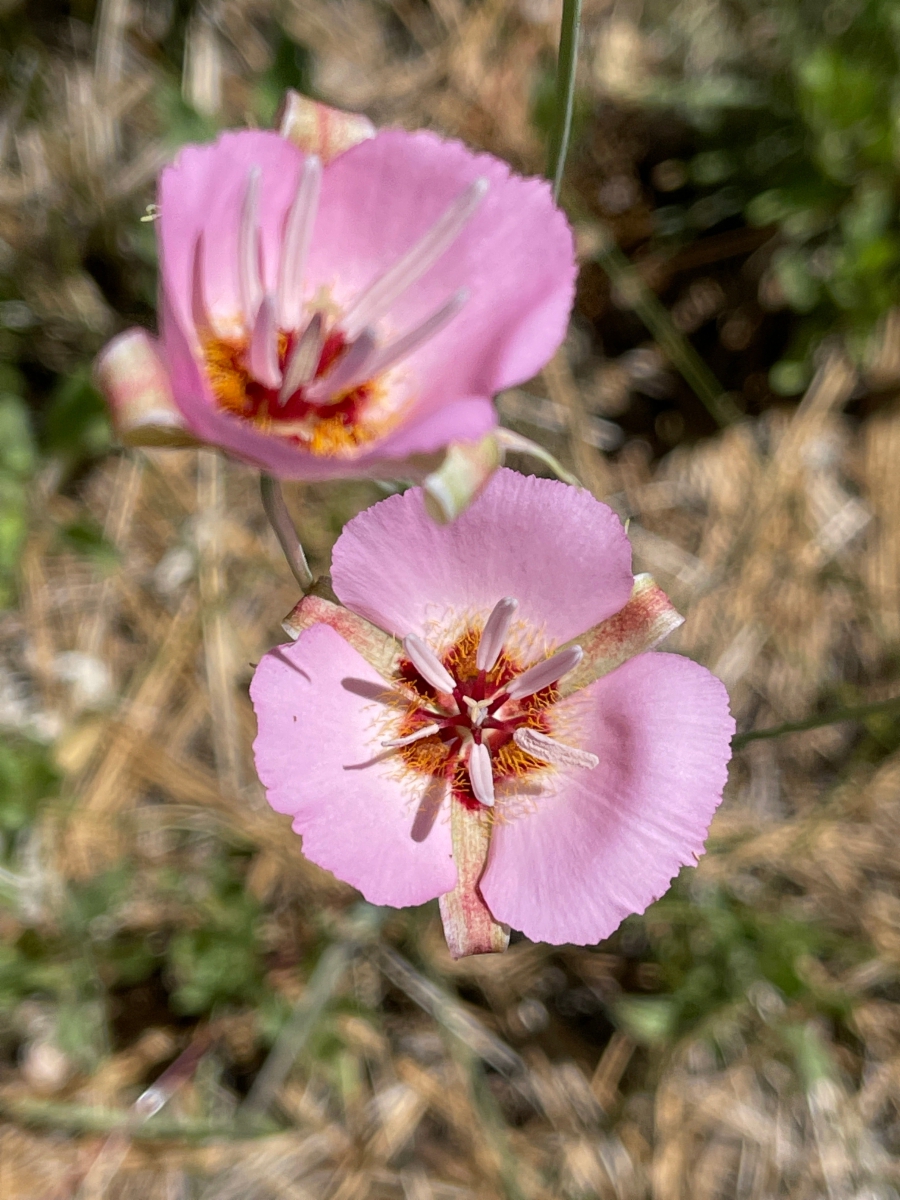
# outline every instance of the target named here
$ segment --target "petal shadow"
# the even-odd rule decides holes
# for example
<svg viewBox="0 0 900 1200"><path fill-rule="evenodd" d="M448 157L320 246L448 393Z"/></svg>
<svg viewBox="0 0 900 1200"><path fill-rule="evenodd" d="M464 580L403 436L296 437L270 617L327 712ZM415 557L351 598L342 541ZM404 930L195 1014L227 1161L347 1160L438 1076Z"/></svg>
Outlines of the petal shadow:
<svg viewBox="0 0 900 1200"><path fill-rule="evenodd" d="M447 780L443 778L432 777L419 803L411 830L412 840L418 843L424 842L431 831L447 793Z"/></svg>
<svg viewBox="0 0 900 1200"><path fill-rule="evenodd" d="M381 703L407 706L408 700L399 692L393 690L386 684L353 677L344 677L341 681L341 686L347 691L364 699Z"/></svg>
<svg viewBox="0 0 900 1200"><path fill-rule="evenodd" d="M272 657L276 658L284 665L301 676L306 683L312 683L312 679L309 674L289 658L284 651L286 649L282 646L277 646L268 652Z"/></svg>

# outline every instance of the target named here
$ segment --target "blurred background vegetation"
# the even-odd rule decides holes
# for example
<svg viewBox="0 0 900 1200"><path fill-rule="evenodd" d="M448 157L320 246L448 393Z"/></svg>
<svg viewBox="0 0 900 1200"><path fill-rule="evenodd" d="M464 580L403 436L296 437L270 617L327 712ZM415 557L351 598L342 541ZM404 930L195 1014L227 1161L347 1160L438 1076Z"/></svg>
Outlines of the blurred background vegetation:
<svg viewBox="0 0 900 1200"><path fill-rule="evenodd" d="M499 959L449 962L433 908L389 914L359 908L352 891L305 862L253 782L247 680L296 596L260 512L251 471L204 452L126 454L116 447L90 372L96 350L121 327L155 324L154 176L180 145L231 126L270 125L288 86L387 124L433 127L540 173L550 124L560 6L552 0L72 0L0 0L0 937L0 1192L5 1197L604 1197L897 1197L900 1143L900 721L889 712L740 750L704 863L600 948L551 948L518 941ZM725 679L743 732L896 693L900 639L900 6L895 1L585 0L575 133L562 198L576 228L582 270L570 337L542 378L499 399L503 422L544 443L630 522L636 555L689 616L672 647L706 662ZM344 521L381 493L362 484L291 488L289 498L319 570ZM160 1115L130 1105L163 1071Z"/></svg>

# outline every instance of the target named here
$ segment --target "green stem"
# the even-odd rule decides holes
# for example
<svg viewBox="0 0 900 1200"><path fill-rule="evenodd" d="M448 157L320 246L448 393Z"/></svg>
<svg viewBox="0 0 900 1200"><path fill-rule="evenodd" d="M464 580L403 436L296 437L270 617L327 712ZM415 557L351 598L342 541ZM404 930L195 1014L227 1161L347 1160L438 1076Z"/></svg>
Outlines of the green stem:
<svg viewBox="0 0 900 1200"><path fill-rule="evenodd" d="M36 1125L72 1134L103 1134L122 1133L137 1141L156 1139L202 1141L209 1140L233 1140L270 1135L281 1130L273 1121L260 1122L257 1126L239 1129L234 1123L216 1122L187 1118L169 1121L155 1117L135 1129L130 1111L66 1102L43 1100L22 1096L0 1098L0 1111L6 1117L31 1125Z"/></svg>
<svg viewBox="0 0 900 1200"><path fill-rule="evenodd" d="M792 733L810 730L846 721L860 721L869 716L900 709L900 695L889 699L858 706L845 708L832 713L810 718L804 721L784 724L751 731L735 736L732 740L732 749L737 750L752 741L778 737Z"/></svg>
<svg viewBox="0 0 900 1200"><path fill-rule="evenodd" d="M266 515L274 531L293 575L303 592L307 592L313 581L313 577L309 567L300 541L286 506L279 481L261 472L260 479L261 498Z"/></svg>
<svg viewBox="0 0 900 1200"><path fill-rule="evenodd" d="M563 0L563 6L558 57L554 122L551 132L547 171L547 176L551 180L554 199L558 201L570 137L574 104L575 76L580 30L582 0Z"/></svg>

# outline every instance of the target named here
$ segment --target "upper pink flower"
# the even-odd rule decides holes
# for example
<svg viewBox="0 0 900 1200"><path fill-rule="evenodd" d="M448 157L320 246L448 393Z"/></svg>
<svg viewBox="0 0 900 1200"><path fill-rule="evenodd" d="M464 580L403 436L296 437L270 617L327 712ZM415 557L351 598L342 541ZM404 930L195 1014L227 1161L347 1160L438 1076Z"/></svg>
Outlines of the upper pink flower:
<svg viewBox="0 0 900 1200"><path fill-rule="evenodd" d="M430 133L387 130L368 138L325 164L273 131L226 132L213 145L187 146L161 176L159 191L161 352L177 409L195 437L287 479L393 473L408 457L442 450L452 441L475 441L494 427L493 394L532 375L546 362L563 337L572 299L575 270L571 232L543 180L519 178L501 161Z"/></svg>
<svg viewBox="0 0 900 1200"><path fill-rule="evenodd" d="M595 943L663 893L681 866L697 859L724 785L734 727L724 686L703 667L679 655L645 651L681 621L649 577L632 578L629 543L616 514L582 490L500 469L474 504L450 526L438 527L427 518L419 489L386 499L347 524L333 551L333 586L344 608L308 596L290 621L301 637L263 657L250 688L260 725L254 753L273 808L292 815L307 857L357 887L373 903L403 906L439 897L453 953L503 948L495 930L511 925L537 941Z"/></svg>

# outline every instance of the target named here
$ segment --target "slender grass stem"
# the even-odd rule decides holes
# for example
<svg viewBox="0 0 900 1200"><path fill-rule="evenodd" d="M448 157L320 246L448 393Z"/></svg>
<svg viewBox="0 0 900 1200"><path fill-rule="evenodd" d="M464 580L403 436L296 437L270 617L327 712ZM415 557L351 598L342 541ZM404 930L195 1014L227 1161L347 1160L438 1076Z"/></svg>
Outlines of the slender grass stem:
<svg viewBox="0 0 900 1200"><path fill-rule="evenodd" d="M644 323L672 364L695 392L718 426L723 427L738 419L740 412L688 339L678 331L665 307L646 285L620 248L610 230L605 230L605 243L597 257L616 289ZM563 0L557 71L555 112L548 153L547 176L551 180L554 200L559 198L570 138L574 106L575 80L580 34L582 0Z"/></svg>
<svg viewBox="0 0 900 1200"><path fill-rule="evenodd" d="M563 0L563 8L558 57L554 122L551 133L546 176L551 180L554 199L558 201L570 138L574 104L575 78L580 33L582 0Z"/></svg>
<svg viewBox="0 0 900 1200"><path fill-rule="evenodd" d="M526 1200L526 1194L519 1182L521 1167L512 1151L508 1137L508 1128L493 1094L488 1086L483 1065L479 1058L463 1041L450 1037L451 1051L468 1077L469 1091L473 1109L478 1119L479 1134L485 1141L496 1163L498 1181L507 1200Z"/></svg>
<svg viewBox="0 0 900 1200"><path fill-rule="evenodd" d="M616 291L623 300L641 319L669 361L680 373L701 401L719 427L729 425L741 416L740 411L688 339L676 328L668 311L619 247L611 230L603 228L604 243L596 255L597 260L607 273Z"/></svg>
<svg viewBox="0 0 900 1200"><path fill-rule="evenodd" d="M286 506L279 482L269 475L263 473L260 477L260 487L263 506L267 517L275 533L293 575L302 590L306 592L313 582L313 576L295 528Z"/></svg>
<svg viewBox="0 0 900 1200"><path fill-rule="evenodd" d="M771 739L793 733L806 731L846 721L860 721L870 716L885 712L900 711L900 696L864 705L848 707L799 722L787 723L758 730L752 730L736 736L732 739L732 747L735 751L755 740Z"/></svg>
<svg viewBox="0 0 900 1200"><path fill-rule="evenodd" d="M264 1116L300 1054L315 1031L354 957L363 945L377 938L387 914L387 910L361 903L355 912L348 936L331 944L323 953L310 977L305 990L279 1035L238 1113L239 1123L249 1123L251 1127Z"/></svg>
<svg viewBox="0 0 900 1200"><path fill-rule="evenodd" d="M280 1126L272 1121L261 1121L258 1125L239 1128L232 1122L185 1118L170 1121L156 1117L135 1129L131 1114L125 1110L22 1096L0 1099L0 1111L3 1115L27 1125L48 1128L58 1133L85 1135L122 1134L135 1141L155 1140L176 1141L237 1140L269 1135L280 1132Z"/></svg>

